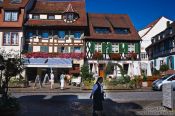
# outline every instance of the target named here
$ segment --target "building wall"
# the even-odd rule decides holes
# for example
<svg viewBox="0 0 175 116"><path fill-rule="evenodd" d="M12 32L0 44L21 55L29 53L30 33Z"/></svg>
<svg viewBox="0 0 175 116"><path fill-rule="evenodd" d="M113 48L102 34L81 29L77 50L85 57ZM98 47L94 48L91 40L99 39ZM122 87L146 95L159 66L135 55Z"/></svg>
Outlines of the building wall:
<svg viewBox="0 0 175 116"><path fill-rule="evenodd" d="M18 32L19 38L19 44L15 46L4 46L3 43L3 33L1 30L0 35L0 39L1 37L0 42L0 48L1 50L5 50L6 52L10 52L12 50L17 52L14 53L19 54L20 52L20 51L22 44L21 46L22 41L21 43L23 35L23 32L18 31L20 32ZM13 32L12 30L9 32ZM17 31L14 30L15 33Z"/></svg>

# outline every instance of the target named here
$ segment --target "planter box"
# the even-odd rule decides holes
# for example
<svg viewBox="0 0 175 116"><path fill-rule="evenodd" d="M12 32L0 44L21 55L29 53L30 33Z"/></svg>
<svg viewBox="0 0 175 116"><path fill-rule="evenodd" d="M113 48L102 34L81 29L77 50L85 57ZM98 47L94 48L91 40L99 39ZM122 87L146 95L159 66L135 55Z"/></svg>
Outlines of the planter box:
<svg viewBox="0 0 175 116"><path fill-rule="evenodd" d="M146 82L142 82L142 87L148 87L148 83Z"/></svg>

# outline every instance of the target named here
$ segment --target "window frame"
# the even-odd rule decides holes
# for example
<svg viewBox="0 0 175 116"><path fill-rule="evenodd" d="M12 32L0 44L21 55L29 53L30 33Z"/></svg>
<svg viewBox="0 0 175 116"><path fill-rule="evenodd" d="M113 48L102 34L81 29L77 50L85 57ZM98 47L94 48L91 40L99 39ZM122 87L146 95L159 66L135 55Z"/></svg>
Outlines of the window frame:
<svg viewBox="0 0 175 116"><path fill-rule="evenodd" d="M4 22L18 22L19 12L17 11L4 11ZM17 13L16 20L12 20L12 13ZM10 13L10 19L8 20L6 20L6 13Z"/></svg>
<svg viewBox="0 0 175 116"><path fill-rule="evenodd" d="M114 30L115 34L119 34L126 35L131 33L130 28L116 28L118 27L114 28ZM123 31L126 30L127 30L127 32Z"/></svg>
<svg viewBox="0 0 175 116"><path fill-rule="evenodd" d="M97 34L107 34L111 33L111 29L108 27L94 27L94 32Z"/></svg>
<svg viewBox="0 0 175 116"><path fill-rule="evenodd" d="M2 46L19 46L19 33L17 32L3 32L3 35ZM9 42L9 44L5 44L4 41L5 40L7 39L4 38L5 34L5 33L9 33L10 44ZM17 34L17 44L12 44L12 34L15 34L13 33ZM8 41L9 41L9 40L8 39Z"/></svg>

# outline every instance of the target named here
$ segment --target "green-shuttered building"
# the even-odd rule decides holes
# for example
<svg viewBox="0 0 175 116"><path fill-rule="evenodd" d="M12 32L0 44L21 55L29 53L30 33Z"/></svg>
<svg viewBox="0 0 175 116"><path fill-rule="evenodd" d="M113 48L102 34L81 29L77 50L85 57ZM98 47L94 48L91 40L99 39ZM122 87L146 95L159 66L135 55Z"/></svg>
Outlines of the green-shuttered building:
<svg viewBox="0 0 175 116"><path fill-rule="evenodd" d="M128 15L118 15L98 14L88 14L89 20L89 27L90 33L89 31L89 36L85 37L85 51L87 60L91 67L91 69L95 62L97 68L96 70L99 74L100 76L104 76L104 72L101 70L104 70L106 65L109 61L121 64L127 72L129 62L134 61L139 61L140 59L140 42L141 40Z"/></svg>

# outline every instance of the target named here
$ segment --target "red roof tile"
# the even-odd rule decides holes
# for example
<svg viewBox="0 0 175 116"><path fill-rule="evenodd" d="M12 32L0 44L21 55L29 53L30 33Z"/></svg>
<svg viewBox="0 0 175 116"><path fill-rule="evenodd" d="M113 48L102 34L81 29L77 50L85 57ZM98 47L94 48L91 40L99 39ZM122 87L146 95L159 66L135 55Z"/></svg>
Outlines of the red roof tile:
<svg viewBox="0 0 175 116"><path fill-rule="evenodd" d="M71 24L66 23L62 20L35 20L29 19L25 24L25 25L30 26L70 26L68 25L73 26L87 26L87 18L85 8L85 1L83 0L79 0L81 1L77 1L65 2L67 1L57 2L41 1L37 1L33 8L30 12L30 13L49 14L53 14L51 13L58 14L63 14L70 5L71 4L73 10L77 13L78 13L80 18L76 21L73 23L69 23Z"/></svg>
<svg viewBox="0 0 175 116"><path fill-rule="evenodd" d="M118 14L88 14L89 26L90 32L90 36L86 37L86 39L102 39L100 40L104 39L107 40L105 39L118 40L136 40L140 41L141 40L139 35L138 34L138 33L132 23L128 15ZM112 32L108 34L101 34L95 33L94 28L95 27L97 26L100 27L108 27L110 28ZM117 34L114 32L114 28L129 28L131 33L127 34Z"/></svg>
<svg viewBox="0 0 175 116"><path fill-rule="evenodd" d="M20 8L24 8L30 0L22 0L21 3L15 3L17 4L11 3L11 0L4 0L2 4L0 4L0 8L1 8L9 10L15 10Z"/></svg>

